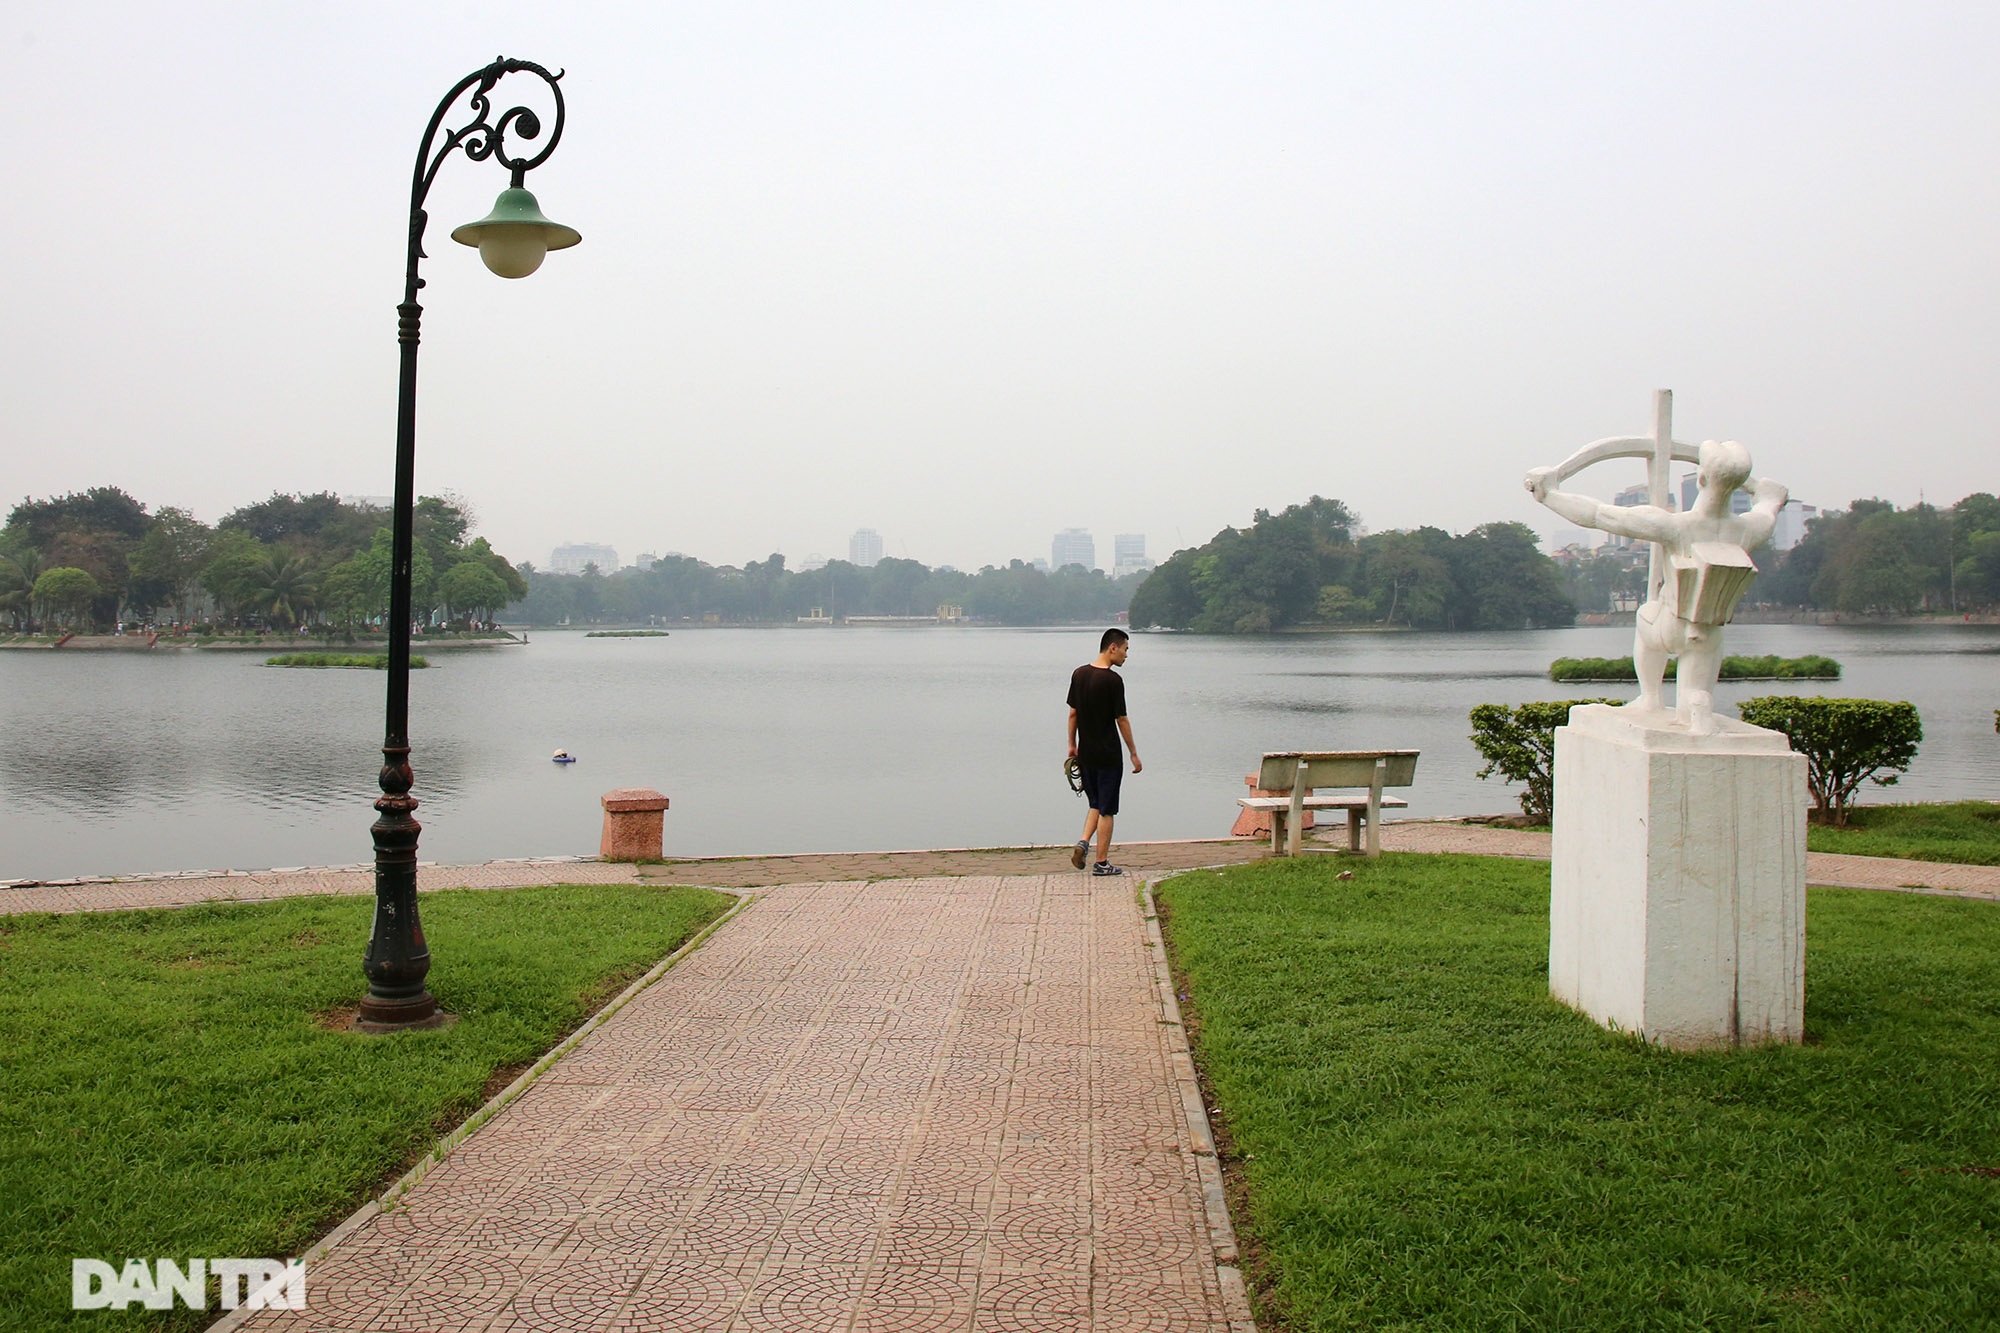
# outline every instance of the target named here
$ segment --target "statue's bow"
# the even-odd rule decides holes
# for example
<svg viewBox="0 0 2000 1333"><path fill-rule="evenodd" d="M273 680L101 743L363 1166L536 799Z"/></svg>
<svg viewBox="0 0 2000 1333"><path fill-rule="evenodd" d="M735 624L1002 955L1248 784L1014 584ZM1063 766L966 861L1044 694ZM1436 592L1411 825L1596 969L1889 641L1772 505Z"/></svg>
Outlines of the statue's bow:
<svg viewBox="0 0 2000 1333"><path fill-rule="evenodd" d="M1596 441L1579 450L1556 467L1553 480L1559 483L1587 467L1604 460L1620 458L1653 459L1658 443L1649 437L1612 437ZM1672 461L1699 463L1698 448L1674 440L1669 456Z"/></svg>

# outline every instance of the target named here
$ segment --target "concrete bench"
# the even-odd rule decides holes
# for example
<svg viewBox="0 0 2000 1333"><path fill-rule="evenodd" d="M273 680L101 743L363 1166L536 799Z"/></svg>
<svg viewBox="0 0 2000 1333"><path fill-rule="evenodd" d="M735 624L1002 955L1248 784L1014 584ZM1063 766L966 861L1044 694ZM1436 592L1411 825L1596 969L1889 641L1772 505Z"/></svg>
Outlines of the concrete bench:
<svg viewBox="0 0 2000 1333"><path fill-rule="evenodd" d="M1366 856L1379 856L1379 820L1382 809L1407 807L1407 801L1385 793L1385 789L1412 786L1419 750L1389 751L1299 752L1265 753L1256 785L1265 790L1290 790L1290 796L1238 798L1239 806L1271 815L1273 855L1297 855L1300 849L1302 827L1306 811L1344 810L1347 814L1349 851L1361 852L1364 821L1367 833ZM1346 794L1315 794L1321 790L1355 789Z"/></svg>

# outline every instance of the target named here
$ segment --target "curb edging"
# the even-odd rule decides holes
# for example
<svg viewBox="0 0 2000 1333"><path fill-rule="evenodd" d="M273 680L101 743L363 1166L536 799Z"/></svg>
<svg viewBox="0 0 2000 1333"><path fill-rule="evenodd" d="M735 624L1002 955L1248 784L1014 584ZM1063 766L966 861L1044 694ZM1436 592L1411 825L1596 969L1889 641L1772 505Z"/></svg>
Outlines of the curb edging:
<svg viewBox="0 0 2000 1333"><path fill-rule="evenodd" d="M1229 1213L1219 1157L1193 1060L1185 1024L1178 1002L1153 890L1154 880L1144 880L1140 890L1146 946L1154 953L1155 978L1162 1015L1161 1026L1171 1065L1174 1089L1180 1101L1200 1182L1198 1205L1209 1233L1221 1297L1232 1333L1255 1333L1255 1325L1242 1271L1240 1252ZM1189 871L1160 876L1161 881Z"/></svg>

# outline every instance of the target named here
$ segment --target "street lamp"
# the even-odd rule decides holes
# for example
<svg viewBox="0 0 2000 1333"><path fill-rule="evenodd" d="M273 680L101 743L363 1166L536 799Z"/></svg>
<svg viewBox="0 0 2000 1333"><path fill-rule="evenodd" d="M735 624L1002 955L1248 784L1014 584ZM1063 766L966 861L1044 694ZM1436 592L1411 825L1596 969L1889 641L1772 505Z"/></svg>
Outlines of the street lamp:
<svg viewBox="0 0 2000 1333"><path fill-rule="evenodd" d="M487 217L454 230L453 239L478 248L489 269L502 277L519 278L536 271L547 251L577 245L580 233L547 219L523 184L525 174L546 160L560 141L565 116L560 77L535 64L502 58L461 80L439 104L429 123L416 158L409 213L406 286L398 312L398 339L401 346L393 524L386 721L377 818L371 828L375 848L376 912L363 968L369 985L355 1025L362 1031L380 1033L435 1026L445 1019L423 983L431 962L419 919L416 888L417 849L421 826L416 819L407 722L412 591L416 361L422 310L417 300L423 237L428 218L422 206L441 164L457 149L474 162L492 157L511 172L511 182ZM554 95L554 122L540 151L525 157L509 152L509 134L533 143L543 127L535 111L519 104L492 121L489 95L502 77L519 71L539 77ZM472 121L437 137L448 111L470 88Z"/></svg>

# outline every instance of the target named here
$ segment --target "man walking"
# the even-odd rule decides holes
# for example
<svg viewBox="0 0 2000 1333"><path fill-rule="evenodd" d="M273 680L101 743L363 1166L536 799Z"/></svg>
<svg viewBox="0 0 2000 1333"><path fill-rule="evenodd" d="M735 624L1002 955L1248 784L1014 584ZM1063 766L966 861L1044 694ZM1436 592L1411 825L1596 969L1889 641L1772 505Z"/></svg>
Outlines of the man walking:
<svg viewBox="0 0 2000 1333"><path fill-rule="evenodd" d="M1083 869L1094 836L1097 856L1091 872L1097 876L1119 876L1125 872L1108 861L1114 820L1118 811L1122 771L1121 738L1130 755L1132 773L1143 771L1126 712L1124 682L1115 668L1123 665L1129 654L1129 635L1113 627L1102 635L1098 657L1073 671L1069 688L1067 733L1069 757L1077 761L1089 809L1081 836L1070 854L1074 868Z"/></svg>

